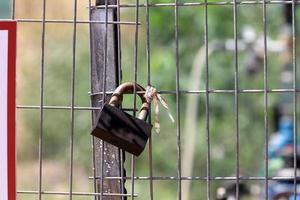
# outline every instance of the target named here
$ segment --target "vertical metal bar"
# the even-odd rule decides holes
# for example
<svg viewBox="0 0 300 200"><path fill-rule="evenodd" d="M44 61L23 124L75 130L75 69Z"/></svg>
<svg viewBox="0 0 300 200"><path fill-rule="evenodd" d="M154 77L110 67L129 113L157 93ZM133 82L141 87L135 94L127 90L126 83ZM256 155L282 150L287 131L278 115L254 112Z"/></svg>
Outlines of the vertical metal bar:
<svg viewBox="0 0 300 200"><path fill-rule="evenodd" d="M236 199L239 199L239 167L240 163L239 150L239 96L238 92L239 86L238 65L238 55L237 36L237 4L236 0L234 0L233 3L233 15L234 23L233 21L234 41L234 60L235 70L234 74L235 78L235 89L234 93L235 97L235 118L236 136Z"/></svg>
<svg viewBox="0 0 300 200"><path fill-rule="evenodd" d="M106 92L106 84L107 68L107 46L108 40L107 42L108 38L107 36L108 34L108 5L107 0L105 0L105 23L104 46L104 62L103 79L102 77L103 84L102 82L103 86L103 90L102 101L105 102Z"/></svg>
<svg viewBox="0 0 300 200"><path fill-rule="evenodd" d="M102 85L103 87L102 91L103 91L102 100L103 104L105 102L106 92L106 87L107 63L107 43L108 37L107 39L108 27L108 4L107 0L105 0L105 22L104 47L104 67L102 81L103 81ZM105 143L102 139L101 143L102 145L101 152L102 156L101 163L102 161L101 168L101 177L100 190L101 194L100 196L100 200L103 200L104 181L104 161Z"/></svg>
<svg viewBox="0 0 300 200"><path fill-rule="evenodd" d="M178 12L178 1L180 0L175 0L175 7L174 11L175 19L175 42L176 46L175 46L176 66L176 107L177 121L176 125L177 141L177 166L178 186L178 199L181 200L182 196L181 191L181 183L182 179L181 174L181 141L180 136L181 138L180 129L180 86L179 81L180 83L179 64L179 38Z"/></svg>
<svg viewBox="0 0 300 200"><path fill-rule="evenodd" d="M135 158L133 154L131 157L131 189L132 187L131 194L131 199L134 199L134 194L133 196L134 192L135 183L134 179L135 173Z"/></svg>
<svg viewBox="0 0 300 200"><path fill-rule="evenodd" d="M120 167L120 177L126 177L126 171L124 169L125 155L125 151L121 149L119 149L119 153ZM125 188L125 183L126 179L120 180L121 181L120 186L120 190L121 194L126 194L127 192ZM121 197L122 200L126 200L128 198L124 196Z"/></svg>
<svg viewBox="0 0 300 200"><path fill-rule="evenodd" d="M210 135L209 118L210 114L209 113L209 74L208 61L209 63L208 56L208 13L207 0L205 0L204 3L204 20L205 18L204 24L205 22L204 30L205 54L205 98L206 96L205 105L206 114L205 112L206 117L205 120L206 131L207 149L207 195L207 199L210 200L211 186L211 182L210 178L211 174L210 169L211 167L210 162L211 164L210 155Z"/></svg>
<svg viewBox="0 0 300 200"><path fill-rule="evenodd" d="M106 92L106 91L115 89L118 83L118 59L117 50L118 46L117 28L117 24L107 24L108 20L114 21L116 16L116 9L112 8L108 8L108 3L111 5L117 5L116 1L109 0L97 1L98 5L105 5L106 9L100 8L93 8L91 11L91 17L92 21L107 21L103 24L93 23L91 25L91 37L92 43L91 47L92 59L92 92L98 92L102 93L99 95L92 96L92 107L102 107L107 98L104 99L102 94ZM120 193L121 189L121 179L115 180L104 179L104 177L120 177L122 170L120 160L120 150L117 148L107 143L103 145L101 140L94 138L96 177L101 177L96 181L97 189L100 193L99 197L105 200L119 200L123 198L120 196L109 196L103 194L105 193ZM95 119L99 112L99 110L93 110L93 119ZM104 74L105 66L107 68ZM94 124L99 122L93 121ZM105 82L105 88L104 85L104 80Z"/></svg>
<svg viewBox="0 0 300 200"><path fill-rule="evenodd" d="M122 78L122 59L121 36L121 26L118 22L117 27L117 32L118 50L118 86L121 82ZM125 156L125 151L121 149L119 149L120 165L121 170L120 171L120 176L122 177L126 176L124 168ZM117 21L120 22L121 16L121 10L120 1L122 0L117 0ZM120 190L123 195L126 192L125 189L125 181L127 180L123 179L125 180L121 180L121 188ZM123 200L127 197L122 196L122 200Z"/></svg>
<svg viewBox="0 0 300 200"><path fill-rule="evenodd" d="M294 144L293 143L294 151L294 200L298 199L297 198L297 151L297 139L298 141L297 132L297 95L296 91L297 87L297 72L296 53L296 19L295 8L296 4L295 0L292 0L292 48L293 76L293 120L294 128L293 132Z"/></svg>
<svg viewBox="0 0 300 200"><path fill-rule="evenodd" d="M146 0L146 40L146 50L147 68L147 84L150 85L151 85L151 63L150 44L150 21L149 4L149 0ZM152 144L152 135L150 135L149 140L149 174L150 178L149 180L150 200L153 200L153 171ZM151 110L149 110L149 122L151 125Z"/></svg>
<svg viewBox="0 0 300 200"><path fill-rule="evenodd" d="M44 125L44 108L43 110L44 104L44 75L45 59L44 61L45 53L45 31L46 25L45 21L46 15L46 0L43 0L43 6L42 11L43 15L42 20L42 29L41 48L41 60L40 79L40 125L39 144L39 169L38 188L38 199L41 200L42 198L42 173L43 147L43 137L44 133L43 129Z"/></svg>
<svg viewBox="0 0 300 200"><path fill-rule="evenodd" d="M92 163L93 181L93 188L95 193L97 190L96 172L95 159L95 145L94 147L95 141L95 137L93 136L91 136L91 140L92 156ZM93 46L93 43L91 39L90 40L90 63L92 66L92 54L91 49L93 49L92 44ZM91 0L89 0L89 21L91 21L91 7L92 5ZM91 38L92 38L91 34L92 34L91 26L89 26L89 34L90 38ZM94 118L94 115L92 115L92 123L95 119ZM92 78L92 70L90 70L90 75ZM97 200L97 196L94 196L94 200ZM91 82L91 89L92 87L92 80ZM92 107L92 102L91 105Z"/></svg>
<svg viewBox="0 0 300 200"><path fill-rule="evenodd" d="M75 89L76 69L76 48L77 28L77 21L76 23L77 17L77 0L74 0L74 8L73 27L73 38L72 57L72 70L71 89L71 125L70 144L70 161L69 178L69 182L70 186L69 190L70 194L69 195L69 199L72 200L73 194L72 196L73 188L73 168L74 148L74 116L75 96Z"/></svg>
<svg viewBox="0 0 300 200"><path fill-rule="evenodd" d="M265 199L267 200L269 199L268 194L268 175L269 177L268 168L268 143L269 139L268 120L268 92L267 94L268 86L268 78L267 51L267 32L266 5L266 0L263 0L263 27L264 51L263 59L264 61L264 119L265 139Z"/></svg>
<svg viewBox="0 0 300 200"><path fill-rule="evenodd" d="M138 69L138 37L139 37L138 33L139 27L138 23L139 17L139 0L136 0L135 9L135 30L134 47L134 82L137 83ZM133 114L135 117L136 113L136 89L134 86L134 105Z"/></svg>
<svg viewBox="0 0 300 200"><path fill-rule="evenodd" d="M135 11L135 35L134 54L134 82L137 83L138 69L138 32L139 34L138 30L139 12L139 0L136 0ZM135 182L134 178L135 174L135 157L136 156L132 155L131 162L131 186L132 190L131 191L131 199L133 200L134 198ZM136 116L136 103L137 93L135 85L134 87L134 103L133 108L134 108L133 112L133 116Z"/></svg>
<svg viewBox="0 0 300 200"><path fill-rule="evenodd" d="M12 6L11 10L12 14L11 17L13 21L15 18L15 13L16 5L15 1L17 0L12 0L11 3L12 1L12 5L10 6Z"/></svg>
<svg viewBox="0 0 300 200"><path fill-rule="evenodd" d="M121 60L122 55L121 40L121 26L119 22L117 25L117 33L118 49L118 76L119 74L118 81L118 86L121 82L122 78L122 58ZM122 0L117 0L117 21L120 22L121 18L121 6L120 1Z"/></svg>

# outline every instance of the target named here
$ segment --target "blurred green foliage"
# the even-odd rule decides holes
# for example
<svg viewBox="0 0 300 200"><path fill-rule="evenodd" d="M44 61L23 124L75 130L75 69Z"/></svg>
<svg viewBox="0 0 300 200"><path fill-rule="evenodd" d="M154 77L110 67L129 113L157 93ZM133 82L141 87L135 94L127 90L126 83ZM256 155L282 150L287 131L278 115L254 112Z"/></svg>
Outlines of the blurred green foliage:
<svg viewBox="0 0 300 200"><path fill-rule="evenodd" d="M6 19L10 18L10 1L8 0L0 0L0 19Z"/></svg>

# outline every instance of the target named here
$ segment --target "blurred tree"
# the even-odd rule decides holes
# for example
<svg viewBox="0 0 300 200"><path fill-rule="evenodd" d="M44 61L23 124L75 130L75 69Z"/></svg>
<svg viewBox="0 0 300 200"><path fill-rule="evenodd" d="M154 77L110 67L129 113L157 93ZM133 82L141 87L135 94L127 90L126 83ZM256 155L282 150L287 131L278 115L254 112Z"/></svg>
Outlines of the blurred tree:
<svg viewBox="0 0 300 200"><path fill-rule="evenodd" d="M10 18L10 1L8 0L0 0L0 19L6 19Z"/></svg>

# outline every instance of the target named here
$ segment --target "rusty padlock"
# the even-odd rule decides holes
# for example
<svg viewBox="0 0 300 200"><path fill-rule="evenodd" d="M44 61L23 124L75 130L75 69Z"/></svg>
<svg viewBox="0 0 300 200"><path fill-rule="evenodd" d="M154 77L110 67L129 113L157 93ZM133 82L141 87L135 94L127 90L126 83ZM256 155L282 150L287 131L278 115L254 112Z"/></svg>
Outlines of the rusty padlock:
<svg viewBox="0 0 300 200"><path fill-rule="evenodd" d="M147 102L143 94L138 92L138 94L142 101L142 106L138 118L132 116L118 108L121 105L124 93L133 93L135 86L137 91L146 91L143 87L137 84L131 82L127 82L122 84L116 88L109 102L110 103L105 103L102 109L99 113L97 117L97 124L94 126L91 134L103 140L128 152L137 156L141 154L144 149L148 139L151 133L152 125L145 121L147 117L150 106Z"/></svg>

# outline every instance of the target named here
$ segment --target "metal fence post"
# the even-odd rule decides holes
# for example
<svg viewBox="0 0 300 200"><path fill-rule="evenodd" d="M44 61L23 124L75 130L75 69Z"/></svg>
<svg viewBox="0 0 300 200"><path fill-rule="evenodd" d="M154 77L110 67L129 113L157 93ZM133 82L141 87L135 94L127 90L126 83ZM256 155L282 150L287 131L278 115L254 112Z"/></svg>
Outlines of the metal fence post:
<svg viewBox="0 0 300 200"><path fill-rule="evenodd" d="M102 107L104 99L108 99L109 96L105 95L105 92L114 90L118 84L119 80L118 59L118 39L117 35L118 27L116 24L109 22L117 21L117 12L116 8L108 8L108 5L117 5L117 0L96 0L96 6L104 6L100 8L92 8L90 16L92 21L100 21L100 23L91 23L91 68L91 85L92 93L97 92L101 94L92 96L92 107ZM121 179L108 179L104 177L123 177L123 153L117 148L109 144L103 142L97 138L93 138L94 152L94 178L96 178L95 186L96 192L100 193L100 199L118 200L126 198L122 195L106 195L107 193L124 194L124 181ZM100 110L93 110L92 114L93 124L98 123L94 120L99 111Z"/></svg>

